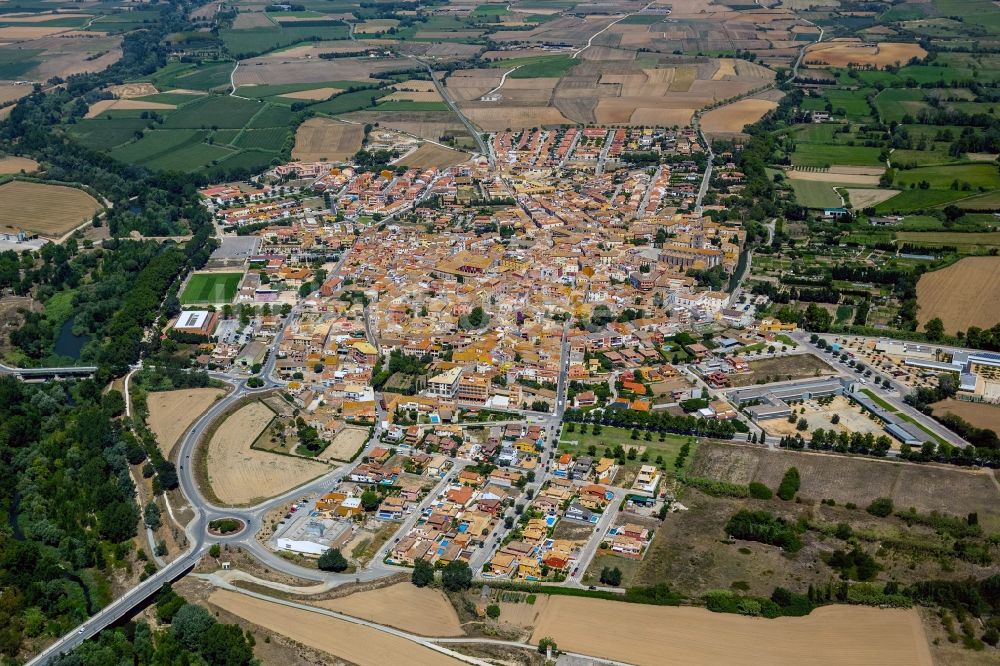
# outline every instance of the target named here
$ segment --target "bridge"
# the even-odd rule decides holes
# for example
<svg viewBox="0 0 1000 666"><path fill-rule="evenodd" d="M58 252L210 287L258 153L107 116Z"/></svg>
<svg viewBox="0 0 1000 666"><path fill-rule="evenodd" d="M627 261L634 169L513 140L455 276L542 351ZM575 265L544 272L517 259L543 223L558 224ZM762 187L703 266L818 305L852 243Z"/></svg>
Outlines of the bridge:
<svg viewBox="0 0 1000 666"><path fill-rule="evenodd" d="M22 368L7 366L0 364L0 375L12 375L24 381L40 381L55 380L72 377L90 377L97 371L97 366L79 366L34 368Z"/></svg>

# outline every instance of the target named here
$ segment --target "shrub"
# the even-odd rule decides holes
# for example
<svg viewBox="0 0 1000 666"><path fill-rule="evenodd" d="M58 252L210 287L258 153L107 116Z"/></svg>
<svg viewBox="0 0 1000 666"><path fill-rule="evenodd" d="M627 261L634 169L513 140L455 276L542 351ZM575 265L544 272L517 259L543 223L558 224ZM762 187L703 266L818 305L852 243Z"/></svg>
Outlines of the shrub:
<svg viewBox="0 0 1000 666"><path fill-rule="evenodd" d="M798 491L800 487L800 478L799 473L796 467L790 467L785 473L779 486L777 493L778 497L786 501L790 501Z"/></svg>
<svg viewBox="0 0 1000 666"><path fill-rule="evenodd" d="M498 619L501 613L501 610L499 606L495 604L492 604L486 607L486 614L489 618L494 619Z"/></svg>
<svg viewBox="0 0 1000 666"><path fill-rule="evenodd" d="M892 514L893 510L893 501L889 498L882 497L874 500L866 509L868 513L877 517L886 517Z"/></svg>
<svg viewBox="0 0 1000 666"><path fill-rule="evenodd" d="M751 482L748 487L750 497L755 499L768 500L773 497L773 492L765 484L758 482Z"/></svg>
<svg viewBox="0 0 1000 666"><path fill-rule="evenodd" d="M779 546L789 552L797 552L803 546L794 525L765 511L753 511L741 510L730 519L725 527L727 534L735 538L756 541L767 544Z"/></svg>

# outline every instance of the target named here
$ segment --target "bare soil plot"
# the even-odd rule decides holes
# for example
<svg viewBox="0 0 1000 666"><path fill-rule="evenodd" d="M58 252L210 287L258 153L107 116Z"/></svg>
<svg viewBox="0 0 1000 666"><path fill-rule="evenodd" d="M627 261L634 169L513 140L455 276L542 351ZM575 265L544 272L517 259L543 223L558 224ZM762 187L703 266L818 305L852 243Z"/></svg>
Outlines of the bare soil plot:
<svg viewBox="0 0 1000 666"><path fill-rule="evenodd" d="M210 594L209 603L251 622L310 647L315 648L362 666L383 666L387 664L405 664L415 666L454 666L461 662L407 640L370 628L311 612L269 602L235 592L219 590Z"/></svg>
<svg viewBox="0 0 1000 666"><path fill-rule="evenodd" d="M0 219L5 226L23 229L51 238L59 238L76 227L90 220L95 213L101 210L101 205L90 195L82 190L65 186L19 181L13 181L0 186Z"/></svg>
<svg viewBox="0 0 1000 666"><path fill-rule="evenodd" d="M113 94L117 99L127 99L157 94L159 92L152 83L127 83L127 84L108 86L107 91Z"/></svg>
<svg viewBox="0 0 1000 666"><path fill-rule="evenodd" d="M429 81L411 79L390 86L395 90L400 91L427 92L436 92L436 87L433 82Z"/></svg>
<svg viewBox="0 0 1000 666"><path fill-rule="evenodd" d="M1000 406L986 403L974 403L950 398L932 404L931 406L937 414L946 413L951 413L963 419L976 427L1000 432Z"/></svg>
<svg viewBox="0 0 1000 666"><path fill-rule="evenodd" d="M864 44L858 40L849 40L837 40L816 44L807 48L804 60L805 65L845 67L851 64L869 65L880 68L890 65L907 63L912 57L923 58L928 54L919 44L880 42L874 45Z"/></svg>
<svg viewBox="0 0 1000 666"><path fill-rule="evenodd" d="M12 156L0 157L0 174L11 174L23 172L30 173L38 169L39 165L36 161L28 158Z"/></svg>
<svg viewBox="0 0 1000 666"><path fill-rule="evenodd" d="M443 168L467 161L471 156L467 153L451 149L440 145L429 143L424 143L414 151L400 159L398 163L407 166L420 168L429 167Z"/></svg>
<svg viewBox="0 0 1000 666"><path fill-rule="evenodd" d="M853 173L835 173L833 169L825 171L803 171L792 169L786 172L789 179L798 180L820 182L833 182L863 185L878 185L880 175L861 174Z"/></svg>
<svg viewBox="0 0 1000 666"><path fill-rule="evenodd" d="M863 189L847 188L847 193L852 206L856 209L863 209L869 207L873 207L878 204L891 198L900 192L899 190L875 188L871 189Z"/></svg>
<svg viewBox="0 0 1000 666"><path fill-rule="evenodd" d="M407 581L384 588L360 592L343 597L315 603L321 607L425 636L462 636L463 632L455 609L441 590L433 588L418 588Z"/></svg>
<svg viewBox="0 0 1000 666"><path fill-rule="evenodd" d="M251 444L275 416L273 411L258 401L254 401L229 416L215 431L207 447L207 472L212 491L223 503L236 505L249 503L258 499L276 496L321 474L328 469L327 465L316 461L269 453L251 449Z"/></svg>
<svg viewBox="0 0 1000 666"><path fill-rule="evenodd" d="M326 118L311 118L298 127L295 143L292 153L294 159L306 161L337 160L344 160L355 154L361 148L364 137L364 126L338 121Z"/></svg>
<svg viewBox="0 0 1000 666"><path fill-rule="evenodd" d="M172 104L163 103L130 99L116 99L111 100L100 100L91 105L85 118L93 118L98 116L103 112L111 110L167 110L176 109L176 105Z"/></svg>
<svg viewBox="0 0 1000 666"><path fill-rule="evenodd" d="M811 431L822 427L823 431L872 433L877 436L885 433L884 429L869 418L856 406L852 405L848 399L842 396L836 396L831 404L824 406L818 405L816 401L810 400L797 407L806 411L799 417L805 418L809 426L806 432L798 433L795 423L789 423L786 418L770 419L760 423L770 436L779 436L802 434L804 438L811 439ZM839 423L835 424L831 423L831 419L834 414L839 416Z"/></svg>
<svg viewBox="0 0 1000 666"><path fill-rule="evenodd" d="M701 124L704 130L709 133L737 133L742 131L746 125L756 122L766 113L777 107L777 103L769 100L749 99L744 99L731 104L714 109L704 114L701 120Z"/></svg>
<svg viewBox="0 0 1000 666"><path fill-rule="evenodd" d="M154 392L147 395L146 402L149 410L148 425L156 437L158 446L164 457L169 458L173 448L183 433L205 410L219 398L226 394L218 388L191 388L171 391Z"/></svg>
<svg viewBox="0 0 1000 666"><path fill-rule="evenodd" d="M334 62L318 58L309 58L294 55L297 50L279 51L241 62L234 76L236 86L257 85L326 82L331 80L331 72L336 72L337 80L359 81L370 81L372 73L412 66L411 60L402 58L367 59L359 58L339 58ZM359 48L355 42L354 50Z"/></svg>
<svg viewBox="0 0 1000 666"><path fill-rule="evenodd" d="M322 87L313 89L290 92L279 96L285 98L302 100L319 101L325 100L342 91L342 89L331 87Z"/></svg>
<svg viewBox="0 0 1000 666"><path fill-rule="evenodd" d="M324 460L334 459L342 461L349 461L359 449L367 440L368 436L367 430L360 428L347 427L337 434L331 443L323 452L319 459Z"/></svg>
<svg viewBox="0 0 1000 666"><path fill-rule="evenodd" d="M548 635L563 649L625 661L642 666L662 664L664 655L669 653L671 662L704 665L737 663L750 653L758 663L794 665L821 653L823 663L829 666L867 664L911 666L932 664L928 644L918 613L914 610L885 610L855 606L828 606L813 611L809 616L768 620L712 612L699 608L645 606L605 600L555 596L549 599L532 636L533 643Z"/></svg>
<svg viewBox="0 0 1000 666"><path fill-rule="evenodd" d="M3 15L3 22L8 23L37 23L44 22L56 19L81 18L91 18L90 14L64 12L47 12L42 13L19 15Z"/></svg>
<svg viewBox="0 0 1000 666"><path fill-rule="evenodd" d="M932 318L940 317L947 332L953 333L966 330L971 326L990 328L1000 320L1000 274L1000 257L967 257L944 269L924 274L917 284L918 313L917 318L921 327Z"/></svg>
<svg viewBox="0 0 1000 666"><path fill-rule="evenodd" d="M743 386L752 384L762 379L766 382L776 382L815 377L823 375L835 374L835 370L815 355L809 354L795 354L791 355L749 362L751 373L730 376L733 386ZM775 347L780 349L781 343L775 342Z"/></svg>

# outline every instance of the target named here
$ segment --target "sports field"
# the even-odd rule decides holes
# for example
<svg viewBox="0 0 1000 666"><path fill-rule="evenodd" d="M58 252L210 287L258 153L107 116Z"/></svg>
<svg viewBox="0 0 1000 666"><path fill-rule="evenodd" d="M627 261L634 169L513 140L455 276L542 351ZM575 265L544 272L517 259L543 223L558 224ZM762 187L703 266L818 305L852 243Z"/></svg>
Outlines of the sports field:
<svg viewBox="0 0 1000 666"><path fill-rule="evenodd" d="M192 275L181 296L181 303L185 305L199 303L226 303L231 302L235 295L243 273L197 273Z"/></svg>

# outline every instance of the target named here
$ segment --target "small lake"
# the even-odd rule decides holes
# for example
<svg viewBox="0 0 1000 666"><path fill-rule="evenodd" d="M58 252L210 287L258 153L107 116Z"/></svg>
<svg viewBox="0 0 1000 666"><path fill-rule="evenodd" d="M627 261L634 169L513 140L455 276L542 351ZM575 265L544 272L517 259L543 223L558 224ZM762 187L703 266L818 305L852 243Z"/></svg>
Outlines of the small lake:
<svg viewBox="0 0 1000 666"><path fill-rule="evenodd" d="M68 357L74 359L78 359L84 346L91 338L86 335L75 335L73 332L73 319L71 318L65 322L60 329L58 337L55 344L54 351L55 355Z"/></svg>

